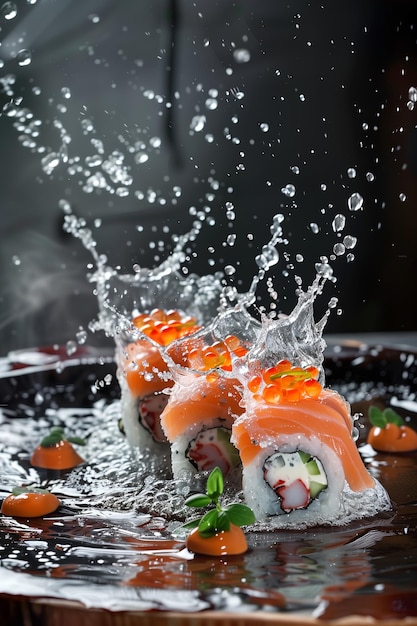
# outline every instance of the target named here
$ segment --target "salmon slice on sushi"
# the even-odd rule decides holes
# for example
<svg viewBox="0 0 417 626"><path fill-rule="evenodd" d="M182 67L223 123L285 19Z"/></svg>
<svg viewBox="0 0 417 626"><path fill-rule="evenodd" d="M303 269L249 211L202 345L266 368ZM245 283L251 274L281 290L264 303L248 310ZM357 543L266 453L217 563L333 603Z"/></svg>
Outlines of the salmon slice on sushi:
<svg viewBox="0 0 417 626"><path fill-rule="evenodd" d="M174 479L181 479L198 472L210 471L218 466L226 478L240 465L239 453L230 441L233 420L243 411L240 405L241 395L235 380L217 377L201 375L189 386L185 388L176 383L172 389L169 401L161 416L161 423L166 436L171 445L172 471Z"/></svg>
<svg viewBox="0 0 417 626"><path fill-rule="evenodd" d="M342 524L351 520L369 516L390 507L389 499L383 488L368 472L361 458L352 434L353 422L348 403L335 391L324 388L318 380L319 373L316 367L295 367L285 359L276 365L249 378L244 390L245 411L234 423L232 429L232 441L238 450L243 467L243 489L245 500L260 521L272 518L277 526L305 526L330 523Z"/></svg>
<svg viewBox="0 0 417 626"><path fill-rule="evenodd" d="M176 311L164 311L160 309L154 309L148 314L141 314L134 317L132 323L134 332L116 338L117 349L116 356L118 368L118 378L121 391L121 429L132 447L157 451L165 447L168 451L169 445L160 424L160 416L168 401L167 389L174 384L168 366L163 357L163 349L172 342L199 329L194 318Z"/></svg>

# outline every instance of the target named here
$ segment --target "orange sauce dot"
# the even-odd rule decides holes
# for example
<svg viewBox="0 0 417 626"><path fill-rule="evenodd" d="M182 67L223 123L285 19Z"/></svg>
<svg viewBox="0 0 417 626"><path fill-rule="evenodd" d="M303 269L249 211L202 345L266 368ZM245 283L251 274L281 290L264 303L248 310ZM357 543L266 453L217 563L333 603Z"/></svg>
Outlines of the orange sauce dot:
<svg viewBox="0 0 417 626"><path fill-rule="evenodd" d="M41 517L56 510L60 504L59 499L53 494L49 492L42 493L32 492L25 492L18 495L9 494L4 500L0 511L3 515L15 517Z"/></svg>
<svg viewBox="0 0 417 626"><path fill-rule="evenodd" d="M78 454L69 441L62 440L52 446L44 447L40 445L34 450L30 461L33 466L36 467L47 469L61 470L70 469L83 463L84 459Z"/></svg>
<svg viewBox="0 0 417 626"><path fill-rule="evenodd" d="M186 541L186 545L189 550L195 553L212 556L234 555L243 554L248 548L246 538L243 531L240 527L231 524L229 531L221 531L210 537L202 537L196 527L188 536Z"/></svg>

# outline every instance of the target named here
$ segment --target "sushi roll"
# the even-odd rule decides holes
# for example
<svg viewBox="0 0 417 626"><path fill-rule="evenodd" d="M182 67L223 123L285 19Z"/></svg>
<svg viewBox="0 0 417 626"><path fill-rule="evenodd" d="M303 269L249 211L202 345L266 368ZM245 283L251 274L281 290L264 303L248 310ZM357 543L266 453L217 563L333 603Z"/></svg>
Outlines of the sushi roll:
<svg viewBox="0 0 417 626"><path fill-rule="evenodd" d="M160 416L168 401L167 389L174 384L168 366L163 357L163 348L173 341L199 329L194 318L184 315L177 311L164 311L155 308L148 314L143 314L133 317L133 331L116 337L116 350L117 372L121 393L121 420L120 427L132 447L150 450L161 450L161 446L170 449L160 423Z"/></svg>
<svg viewBox="0 0 417 626"><path fill-rule="evenodd" d="M244 411L241 404L241 384L234 374L236 363L244 358L257 335L260 324L249 315L244 307L238 307L219 314L208 327L190 336L174 342L167 347L165 355L175 382L170 391L168 404L161 415L161 425L171 446L172 473L175 479L187 479L197 472L210 471L218 466L230 482L241 484L241 466L238 452L230 440L233 421Z"/></svg>
<svg viewBox="0 0 417 626"><path fill-rule="evenodd" d="M243 467L242 485L245 501L253 510L258 521L273 518L276 526L305 526L329 523L342 524L350 520L373 515L390 507L389 499L383 488L368 472L363 463L352 435L353 425L349 404L337 392L323 387L319 381L319 370L315 367L295 367L286 359L276 365L248 378L244 391L245 410L232 426L232 441L238 450Z"/></svg>
<svg viewBox="0 0 417 626"><path fill-rule="evenodd" d="M186 386L176 383L171 390L168 403L161 415L161 423L165 434L171 445L171 453L172 471L174 479L185 479L189 476L198 472L210 471L217 467L221 469L224 476L230 477L240 464L238 452L230 441L233 420L243 411L240 405L241 393L236 380L217 376L201 374L195 378L191 384Z"/></svg>

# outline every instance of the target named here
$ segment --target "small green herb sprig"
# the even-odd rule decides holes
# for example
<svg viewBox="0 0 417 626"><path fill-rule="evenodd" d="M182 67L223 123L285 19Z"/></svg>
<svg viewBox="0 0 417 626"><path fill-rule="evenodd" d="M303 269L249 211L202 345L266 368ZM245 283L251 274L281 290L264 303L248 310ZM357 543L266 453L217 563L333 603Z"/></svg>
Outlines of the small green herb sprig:
<svg viewBox="0 0 417 626"><path fill-rule="evenodd" d="M401 426L405 423L401 416L392 409L393 408L388 407L382 410L378 406L373 405L368 408L368 416L370 421L372 425L381 428L385 428L388 423L392 423L398 426Z"/></svg>
<svg viewBox="0 0 417 626"><path fill-rule="evenodd" d="M20 486L22 487L17 487L13 488L12 493L13 496L17 496L28 493L46 494L50 493L49 491L38 487L26 487Z"/></svg>
<svg viewBox="0 0 417 626"><path fill-rule="evenodd" d="M45 448L54 446L60 442L64 440L77 445L86 445L85 440L79 437L66 437L64 434L64 428L60 426L54 426L50 431L49 435L43 438L40 445Z"/></svg>
<svg viewBox="0 0 417 626"><path fill-rule="evenodd" d="M196 508L205 507L215 505L201 517L192 520L180 527L184 529L189 529L198 528L199 534L204 538L208 538L219 532L229 530L232 523L238 527L251 524L255 522L255 517L253 511L246 505L239 503L232 503L226 506L222 507L219 500L223 493L224 489L224 481L221 469L217 467L213 469L208 478L206 486L206 493L198 493L190 496L185 500L185 505Z"/></svg>

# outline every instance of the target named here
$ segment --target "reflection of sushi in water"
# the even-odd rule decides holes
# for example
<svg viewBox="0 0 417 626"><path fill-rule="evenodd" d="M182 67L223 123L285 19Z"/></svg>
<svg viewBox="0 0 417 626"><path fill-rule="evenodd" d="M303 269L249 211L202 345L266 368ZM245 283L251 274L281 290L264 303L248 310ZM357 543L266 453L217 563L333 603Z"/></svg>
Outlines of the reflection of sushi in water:
<svg viewBox="0 0 417 626"><path fill-rule="evenodd" d="M318 369L294 367L287 361L281 361L277 366L251 378L244 390L245 412L234 422L232 440L238 449L243 466L243 488L245 500L260 521L274 515L282 517L277 524L301 524L340 523L374 514L380 510L389 508L389 499L382 487L373 479L364 466L352 436L353 423L348 403L336 392L322 387L318 380Z"/></svg>
<svg viewBox="0 0 417 626"><path fill-rule="evenodd" d="M160 424L160 415L168 401L168 396L164 391L174 383L162 355L162 349L171 342L198 329L195 318L182 315L176 311L164 312L158 308L149 313L136 316L133 320L133 326L140 332L139 339L134 335L116 337L117 349L118 377L121 390L122 429L132 447L151 449L160 449L160 444L168 444Z"/></svg>

